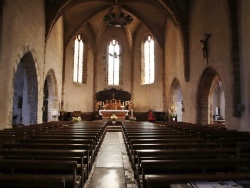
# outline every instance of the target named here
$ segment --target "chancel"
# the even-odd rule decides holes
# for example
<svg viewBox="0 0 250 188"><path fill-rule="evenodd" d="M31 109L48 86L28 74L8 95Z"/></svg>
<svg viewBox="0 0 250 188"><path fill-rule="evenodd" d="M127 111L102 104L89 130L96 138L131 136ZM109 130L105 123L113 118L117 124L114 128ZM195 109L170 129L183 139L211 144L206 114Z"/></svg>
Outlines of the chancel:
<svg viewBox="0 0 250 188"><path fill-rule="evenodd" d="M203 186L200 182L206 183L205 187L249 187L250 175L250 53L250 0L78 0L0 0L0 150L0 187L65 188L106 188L193 187Z"/></svg>

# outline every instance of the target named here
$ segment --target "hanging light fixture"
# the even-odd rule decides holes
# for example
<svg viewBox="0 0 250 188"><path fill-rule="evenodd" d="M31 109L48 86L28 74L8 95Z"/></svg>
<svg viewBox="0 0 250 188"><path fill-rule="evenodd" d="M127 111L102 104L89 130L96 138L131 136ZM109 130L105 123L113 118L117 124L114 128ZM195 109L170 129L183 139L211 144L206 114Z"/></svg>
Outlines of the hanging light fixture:
<svg viewBox="0 0 250 188"><path fill-rule="evenodd" d="M130 24L133 20L132 16L128 14L122 12L118 12L118 3L117 1L119 0L116 0L115 3L115 13L111 13L104 16L104 20L108 25L116 27L122 27Z"/></svg>

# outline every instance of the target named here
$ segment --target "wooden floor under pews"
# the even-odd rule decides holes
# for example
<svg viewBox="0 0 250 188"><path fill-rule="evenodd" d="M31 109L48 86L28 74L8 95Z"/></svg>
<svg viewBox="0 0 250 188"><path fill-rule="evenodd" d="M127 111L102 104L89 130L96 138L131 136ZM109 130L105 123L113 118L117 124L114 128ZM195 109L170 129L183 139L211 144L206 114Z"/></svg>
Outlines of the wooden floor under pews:
<svg viewBox="0 0 250 188"><path fill-rule="evenodd" d="M119 188L126 187L137 188L184 187L241 187L245 188L250 187L250 136L248 132L229 130L222 125L201 125L179 122L152 122L126 121L117 129L112 129L104 122L100 121L92 122L82 122L74 124L67 122L53 122L36 125L0 130L0 187L19 187L46 188L50 187L99 188L110 186ZM118 134L118 140L103 141L115 135L114 140ZM113 153L115 157L120 154L121 160L115 162L116 158L112 158ZM109 184L97 183L101 178ZM110 134L110 129L118 131ZM111 172L112 176L103 177ZM119 176L117 180L112 177Z"/></svg>

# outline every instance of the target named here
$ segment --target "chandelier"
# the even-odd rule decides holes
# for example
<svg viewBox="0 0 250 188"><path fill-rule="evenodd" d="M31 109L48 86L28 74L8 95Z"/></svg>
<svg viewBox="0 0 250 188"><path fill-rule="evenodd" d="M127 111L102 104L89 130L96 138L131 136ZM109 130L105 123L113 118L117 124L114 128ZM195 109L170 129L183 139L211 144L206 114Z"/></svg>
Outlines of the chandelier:
<svg viewBox="0 0 250 188"><path fill-rule="evenodd" d="M122 12L118 12L118 9L117 0L116 0L115 7L116 12L114 13L110 13L104 16L104 20L108 25L116 27L122 27L130 24L133 20L132 16L128 14Z"/></svg>

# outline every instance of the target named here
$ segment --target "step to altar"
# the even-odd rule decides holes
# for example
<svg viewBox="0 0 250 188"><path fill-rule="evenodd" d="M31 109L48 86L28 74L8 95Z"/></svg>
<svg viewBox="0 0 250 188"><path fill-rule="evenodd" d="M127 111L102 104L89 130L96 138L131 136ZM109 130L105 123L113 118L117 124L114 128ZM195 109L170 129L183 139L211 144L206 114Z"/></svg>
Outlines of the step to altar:
<svg viewBox="0 0 250 188"><path fill-rule="evenodd" d="M107 125L106 130L108 132L122 132L122 126L120 125Z"/></svg>

